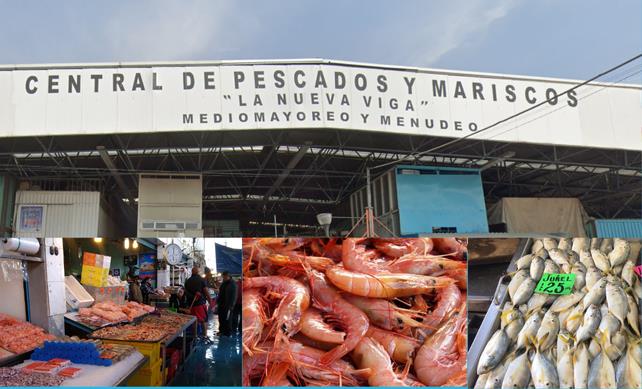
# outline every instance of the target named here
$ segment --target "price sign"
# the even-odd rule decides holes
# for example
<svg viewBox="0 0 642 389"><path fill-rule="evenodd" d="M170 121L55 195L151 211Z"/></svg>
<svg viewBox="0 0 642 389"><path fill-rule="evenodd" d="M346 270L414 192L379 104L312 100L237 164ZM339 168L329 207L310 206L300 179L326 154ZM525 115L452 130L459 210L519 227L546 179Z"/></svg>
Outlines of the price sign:
<svg viewBox="0 0 642 389"><path fill-rule="evenodd" d="M634 267L634 271L638 274L638 276L642 277L642 265L641 265Z"/></svg>
<svg viewBox="0 0 642 389"><path fill-rule="evenodd" d="M572 292L575 280L575 274L566 274L544 273L536 287L535 292L545 294L566 295Z"/></svg>

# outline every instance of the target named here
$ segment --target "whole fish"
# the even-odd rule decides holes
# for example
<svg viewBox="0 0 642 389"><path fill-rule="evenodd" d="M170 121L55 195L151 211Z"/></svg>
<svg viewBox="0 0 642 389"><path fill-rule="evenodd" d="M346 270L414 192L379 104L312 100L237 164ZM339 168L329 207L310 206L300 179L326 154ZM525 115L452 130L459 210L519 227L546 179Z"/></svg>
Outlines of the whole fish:
<svg viewBox="0 0 642 389"><path fill-rule="evenodd" d="M542 316L538 311L528 317L522 328L518 334L517 339L517 350L525 349L530 343L532 339L535 339L538 330L541 325L542 321Z"/></svg>
<svg viewBox="0 0 642 389"><path fill-rule="evenodd" d="M531 375L535 388L540 389L540 388L545 389L559 388L559 379L556 367L549 358L537 350L531 366Z"/></svg>
<svg viewBox="0 0 642 389"><path fill-rule="evenodd" d="M527 356L527 352L524 352L511 361L506 370L501 387L504 388L511 388L520 389L524 388L528 385L531 375L529 367L529 361Z"/></svg>
<svg viewBox="0 0 642 389"><path fill-rule="evenodd" d="M549 295L537 293L534 293L529 300L527 304L527 314L538 311L542 308L548 303L549 299Z"/></svg>
<svg viewBox="0 0 642 389"><path fill-rule="evenodd" d="M581 291L586 284L586 268L580 261L571 266L571 273L575 275L575 281L573 287L575 291Z"/></svg>
<svg viewBox="0 0 642 389"><path fill-rule="evenodd" d="M531 278L539 281L544 271L545 260L541 257L537 256L538 257L533 258L530 264L530 268L529 269Z"/></svg>
<svg viewBox="0 0 642 389"><path fill-rule="evenodd" d="M543 247L541 247L541 248L535 251L534 254L539 257L543 259L547 259L549 256L548 251Z"/></svg>
<svg viewBox="0 0 642 389"><path fill-rule="evenodd" d="M510 344L510 339L502 329L498 329L489 340L481 354L477 368L477 374L480 375L489 372L499 364L503 358Z"/></svg>
<svg viewBox="0 0 642 389"><path fill-rule="evenodd" d="M635 280L636 275L634 270L635 266L635 264L631 261L626 261L623 266L623 268L621 274L621 278L627 285L631 287L634 286Z"/></svg>
<svg viewBox="0 0 642 389"><path fill-rule="evenodd" d="M573 237L571 250L577 253L581 253L581 251L590 249L590 239L588 238L574 238Z"/></svg>
<svg viewBox="0 0 642 389"><path fill-rule="evenodd" d="M557 313L564 311L570 308L579 302L584 298L585 294L586 293L577 291L570 294L561 296L556 299L549 309L554 312Z"/></svg>
<svg viewBox="0 0 642 389"><path fill-rule="evenodd" d="M586 278L586 288L589 290L599 281L603 278L604 278L604 276L603 272L598 269L599 268L592 266L594 267L590 267L587 269Z"/></svg>
<svg viewBox="0 0 642 389"><path fill-rule="evenodd" d="M573 354L574 348L569 347L565 350L558 350L558 355L557 370L559 381L559 388L564 389L570 389L574 388L574 375L573 358Z"/></svg>
<svg viewBox="0 0 642 389"><path fill-rule="evenodd" d="M570 264L568 256L566 252L559 249L553 249L549 251L550 260L551 258L560 268L565 269L570 269Z"/></svg>
<svg viewBox="0 0 642 389"><path fill-rule="evenodd" d="M615 375L618 389L620 388L625 389L642 388L642 370L640 366L640 360L635 358L633 349L630 344L624 357L620 358L617 364Z"/></svg>
<svg viewBox="0 0 642 389"><path fill-rule="evenodd" d="M558 249L563 251L567 251L571 250L572 246L572 239L570 238L561 238L559 242L557 247Z"/></svg>
<svg viewBox="0 0 642 389"><path fill-rule="evenodd" d="M485 389L501 389L504 378L507 371L508 366L514 358L514 354L509 354L492 370L488 374L488 376L485 385Z"/></svg>
<svg viewBox="0 0 642 389"><path fill-rule="evenodd" d="M583 306L588 307L591 305L597 305L597 306L601 305L604 300L606 296L606 290L607 280L604 278L602 278L590 288L588 292L585 296L583 300Z"/></svg>
<svg viewBox="0 0 642 389"><path fill-rule="evenodd" d="M556 360L559 365L562 356L569 350L573 349L573 341L570 334L564 330L561 329L557 337L557 342L555 350L557 356Z"/></svg>
<svg viewBox="0 0 642 389"><path fill-rule="evenodd" d="M590 268L595 266L595 264L592 258L590 251L587 249L588 250L583 250L579 252L580 258L580 262L584 264L586 268Z"/></svg>
<svg viewBox="0 0 642 389"><path fill-rule="evenodd" d="M590 249L599 249L601 245L602 239L600 238L591 238L590 245Z"/></svg>
<svg viewBox="0 0 642 389"><path fill-rule="evenodd" d="M532 253L536 253L540 250L544 248L544 244L543 244L542 240L538 239L534 241L532 245L531 250Z"/></svg>
<svg viewBox="0 0 642 389"><path fill-rule="evenodd" d="M538 328L536 336L537 341L539 350L544 351L550 348L554 344L555 344L560 327L558 316L553 312L549 310L545 314L542 320L542 325Z"/></svg>
<svg viewBox="0 0 642 389"><path fill-rule="evenodd" d="M594 305L590 305L587 309L584 315L583 322L577 330L576 335L576 342L579 343L583 341L591 339L595 333L600 323L601 319L600 311L598 306Z"/></svg>
<svg viewBox="0 0 642 389"><path fill-rule="evenodd" d="M543 244L545 249L550 252L551 249L557 249L558 245L558 243L555 239L549 238L544 238L543 240Z"/></svg>
<svg viewBox="0 0 642 389"><path fill-rule="evenodd" d="M638 306L635 300L631 295L627 294L628 306L628 312L626 318L629 325L638 338L641 336L639 325L639 311Z"/></svg>
<svg viewBox="0 0 642 389"><path fill-rule="evenodd" d="M591 361L588 380L588 388L615 388L616 386L614 366L609 358L603 350Z"/></svg>
<svg viewBox="0 0 642 389"><path fill-rule="evenodd" d="M584 343L578 345L575 349L573 357L573 375L574 387L577 389L587 389L588 385L589 363L590 359L590 355L587 348Z"/></svg>
<svg viewBox="0 0 642 389"><path fill-rule="evenodd" d="M507 287L510 299L512 300L517 289L529 276L529 275L528 271L524 270L519 270L511 277L511 281L509 283Z"/></svg>
<svg viewBox="0 0 642 389"><path fill-rule="evenodd" d="M526 303L532 295L536 286L537 286L537 282L529 277L528 277L519 285L512 299L513 305L520 305Z"/></svg>
<svg viewBox="0 0 642 389"><path fill-rule="evenodd" d="M625 261L627 261L630 251L631 247L629 242L623 239L614 239L613 250L608 254L608 258L612 267L617 267L615 266L623 265Z"/></svg>
<svg viewBox="0 0 642 389"><path fill-rule="evenodd" d="M584 312L584 307L582 302L580 302L572 308L570 314L565 318L567 319L563 322L566 330L570 333L575 334L577 330L581 324L583 320Z"/></svg>
<svg viewBox="0 0 642 389"><path fill-rule="evenodd" d="M591 251L591 255L596 267L600 269L601 271L605 272L609 272L611 266L610 262L608 258L602 251L593 249Z"/></svg>
<svg viewBox="0 0 642 389"><path fill-rule="evenodd" d="M609 282L606 286L606 299L609 310L620 322L624 325L627 315L629 306L627 296L623 289L616 285Z"/></svg>
<svg viewBox="0 0 642 389"><path fill-rule="evenodd" d="M511 309L510 311L506 311L502 312L501 317L501 328L505 331L507 335L513 342L517 340L517 336L521 328L523 328L524 322L523 314L517 309Z"/></svg>
<svg viewBox="0 0 642 389"><path fill-rule="evenodd" d="M594 339L593 338L589 344L588 350L590 355L591 360L595 358L601 351L601 347L598 342Z"/></svg>
<svg viewBox="0 0 642 389"><path fill-rule="evenodd" d="M611 361L615 361L623 355L626 347L626 338L622 329L614 334L610 340L607 337L602 347L607 355Z"/></svg>
<svg viewBox="0 0 642 389"><path fill-rule="evenodd" d="M600 251L607 255L613 250L613 243L614 245L613 239L609 238L604 238L601 243L600 246Z"/></svg>
<svg viewBox="0 0 642 389"><path fill-rule="evenodd" d="M572 251L568 251L567 253L568 255L568 259L570 264L572 265L579 262L579 254L576 252Z"/></svg>
<svg viewBox="0 0 642 389"><path fill-rule="evenodd" d="M555 273L560 273L560 268L553 260L549 259L546 259L544 265L544 269L543 273L550 273L548 274Z"/></svg>
<svg viewBox="0 0 642 389"><path fill-rule="evenodd" d="M528 254L523 256L516 261L516 266L518 270L529 268L532 261L535 257L537 255L533 254Z"/></svg>
<svg viewBox="0 0 642 389"><path fill-rule="evenodd" d="M605 334L609 338L620 329L620 321L611 313L607 311L607 314L602 315L600 323L598 328L599 332Z"/></svg>

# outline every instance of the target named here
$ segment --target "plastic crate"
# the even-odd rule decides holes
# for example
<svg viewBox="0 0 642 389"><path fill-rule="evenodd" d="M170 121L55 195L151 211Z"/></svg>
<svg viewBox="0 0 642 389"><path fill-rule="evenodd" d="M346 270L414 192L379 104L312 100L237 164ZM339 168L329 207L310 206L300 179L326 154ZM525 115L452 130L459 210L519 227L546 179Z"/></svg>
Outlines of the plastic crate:
<svg viewBox="0 0 642 389"><path fill-rule="evenodd" d="M163 382L163 376L161 368L162 361L159 360L154 364L147 367L143 367L130 378L127 382L127 386L162 386Z"/></svg>
<svg viewBox="0 0 642 389"><path fill-rule="evenodd" d="M80 283L72 276L66 276L65 281L66 301L69 306L74 309L85 308L90 306L94 303L94 299Z"/></svg>
<svg viewBox="0 0 642 389"><path fill-rule="evenodd" d="M132 341L110 340L104 339L103 342L109 344L120 344L129 345L135 347L139 352L147 357L149 361L142 367L147 368L161 362L161 347L160 342L140 342Z"/></svg>

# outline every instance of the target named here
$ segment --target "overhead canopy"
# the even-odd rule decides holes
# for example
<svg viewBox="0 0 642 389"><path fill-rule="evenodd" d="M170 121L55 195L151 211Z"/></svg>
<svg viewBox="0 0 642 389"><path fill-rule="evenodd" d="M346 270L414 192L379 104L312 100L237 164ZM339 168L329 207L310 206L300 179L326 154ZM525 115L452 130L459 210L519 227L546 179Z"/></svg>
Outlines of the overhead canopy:
<svg viewBox="0 0 642 389"><path fill-rule="evenodd" d="M519 234L534 234L539 233L546 234L557 233L566 234L573 237L582 237L586 236L584 225L587 220L587 215L580 201L575 198L503 198L489 210L489 224L505 223L507 227L507 232Z"/></svg>
<svg viewBox="0 0 642 389"><path fill-rule="evenodd" d="M215 244L216 264L217 268L217 272L221 273L226 271L233 275L241 275L242 250L238 249L234 249L223 245Z"/></svg>

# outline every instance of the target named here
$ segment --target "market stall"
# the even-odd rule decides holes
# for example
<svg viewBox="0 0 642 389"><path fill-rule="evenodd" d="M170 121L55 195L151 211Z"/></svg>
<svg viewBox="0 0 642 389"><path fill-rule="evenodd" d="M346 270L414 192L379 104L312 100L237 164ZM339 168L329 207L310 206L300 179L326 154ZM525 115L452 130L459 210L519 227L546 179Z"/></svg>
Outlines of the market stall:
<svg viewBox="0 0 642 389"><path fill-rule="evenodd" d="M632 387L640 387L639 346L633 339L639 339L641 322L639 302L642 297L639 269L640 261L640 242L620 239L521 239L505 271L496 271L491 284L496 286L482 323L478 329L468 353L468 387L528 387L531 383L537 387ZM471 289L477 283L490 283L491 276L472 265L469 270Z"/></svg>

